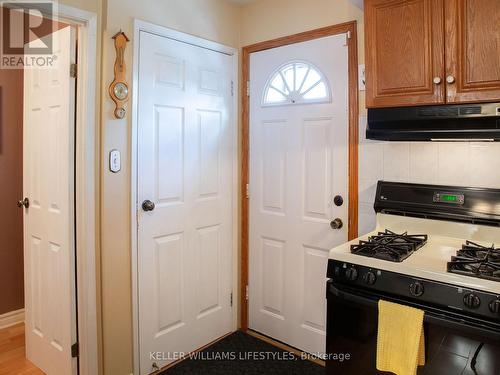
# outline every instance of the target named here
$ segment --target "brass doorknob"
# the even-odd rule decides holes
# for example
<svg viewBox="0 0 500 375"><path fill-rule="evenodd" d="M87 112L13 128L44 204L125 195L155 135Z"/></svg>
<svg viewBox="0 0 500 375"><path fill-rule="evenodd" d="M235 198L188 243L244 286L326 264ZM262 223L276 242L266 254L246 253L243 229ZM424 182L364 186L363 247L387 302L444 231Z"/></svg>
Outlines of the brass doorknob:
<svg viewBox="0 0 500 375"><path fill-rule="evenodd" d="M337 229L337 230L342 228L343 227L343 223L341 219L339 218L335 218L337 219L332 220L330 224L330 225L332 229Z"/></svg>
<svg viewBox="0 0 500 375"><path fill-rule="evenodd" d="M17 206L20 208L25 207L23 208L28 208L29 206L29 200L28 198L24 198L24 199L17 202Z"/></svg>
<svg viewBox="0 0 500 375"><path fill-rule="evenodd" d="M145 200L142 204L142 209L145 211L153 211L155 207L155 205L152 201L148 200Z"/></svg>

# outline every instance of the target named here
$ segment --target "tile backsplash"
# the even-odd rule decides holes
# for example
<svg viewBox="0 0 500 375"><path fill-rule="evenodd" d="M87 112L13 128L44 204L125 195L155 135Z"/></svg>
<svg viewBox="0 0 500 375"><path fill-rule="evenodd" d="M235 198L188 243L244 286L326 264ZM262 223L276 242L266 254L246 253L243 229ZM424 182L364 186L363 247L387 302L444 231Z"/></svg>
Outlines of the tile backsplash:
<svg viewBox="0 0 500 375"><path fill-rule="evenodd" d="M378 180L449 185L483 187L500 188L500 142L399 142L385 142L373 141L365 139L366 119L363 115L360 119L359 170L359 234L362 235L375 229L375 214L373 208L376 186Z"/></svg>

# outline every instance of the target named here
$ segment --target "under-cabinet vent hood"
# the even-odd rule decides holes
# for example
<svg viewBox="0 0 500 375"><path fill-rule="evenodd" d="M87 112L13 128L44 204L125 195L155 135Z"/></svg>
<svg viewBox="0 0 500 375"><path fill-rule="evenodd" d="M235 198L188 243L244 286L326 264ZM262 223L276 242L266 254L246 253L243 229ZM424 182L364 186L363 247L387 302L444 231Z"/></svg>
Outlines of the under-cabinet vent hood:
<svg viewBox="0 0 500 375"><path fill-rule="evenodd" d="M484 104L446 105L368 109L368 122L366 134L367 138L375 140L404 141L500 141L500 103L486 103Z"/></svg>

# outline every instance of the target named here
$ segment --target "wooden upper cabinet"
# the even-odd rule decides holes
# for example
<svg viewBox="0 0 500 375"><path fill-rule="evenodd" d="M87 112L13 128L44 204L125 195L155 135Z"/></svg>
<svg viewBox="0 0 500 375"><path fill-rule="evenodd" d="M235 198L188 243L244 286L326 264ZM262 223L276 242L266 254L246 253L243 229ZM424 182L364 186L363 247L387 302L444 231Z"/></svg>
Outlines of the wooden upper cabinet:
<svg viewBox="0 0 500 375"><path fill-rule="evenodd" d="M447 85L447 102L452 103L500 101L500 0L445 0L446 49L446 75L450 77L450 82L454 77L454 82Z"/></svg>
<svg viewBox="0 0 500 375"><path fill-rule="evenodd" d="M404 106L444 103L445 98L444 69L444 11L443 0L365 0L366 92L367 107L381 107Z"/></svg>

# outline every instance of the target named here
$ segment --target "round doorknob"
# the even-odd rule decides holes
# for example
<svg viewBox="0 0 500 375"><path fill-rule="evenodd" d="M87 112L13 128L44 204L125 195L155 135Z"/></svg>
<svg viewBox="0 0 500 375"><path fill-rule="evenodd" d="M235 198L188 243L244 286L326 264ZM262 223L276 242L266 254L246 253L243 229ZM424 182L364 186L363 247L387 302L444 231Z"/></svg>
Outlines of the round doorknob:
<svg viewBox="0 0 500 375"><path fill-rule="evenodd" d="M441 77L435 77L433 78L433 82L435 85L439 85L442 81Z"/></svg>
<svg viewBox="0 0 500 375"><path fill-rule="evenodd" d="M455 77L452 75L448 75L446 79L447 83L452 84L455 82Z"/></svg>
<svg viewBox="0 0 500 375"><path fill-rule="evenodd" d="M343 227L343 223L341 219L339 218L335 218L337 219L332 220L330 224L331 228L334 229L341 229Z"/></svg>
<svg viewBox="0 0 500 375"><path fill-rule="evenodd" d="M24 198L24 199L17 202L17 206L20 208L25 207L23 208L28 208L29 206L29 200L28 198Z"/></svg>
<svg viewBox="0 0 500 375"><path fill-rule="evenodd" d="M152 201L148 200L145 200L142 204L142 209L145 211L153 211L155 207L155 205Z"/></svg>

